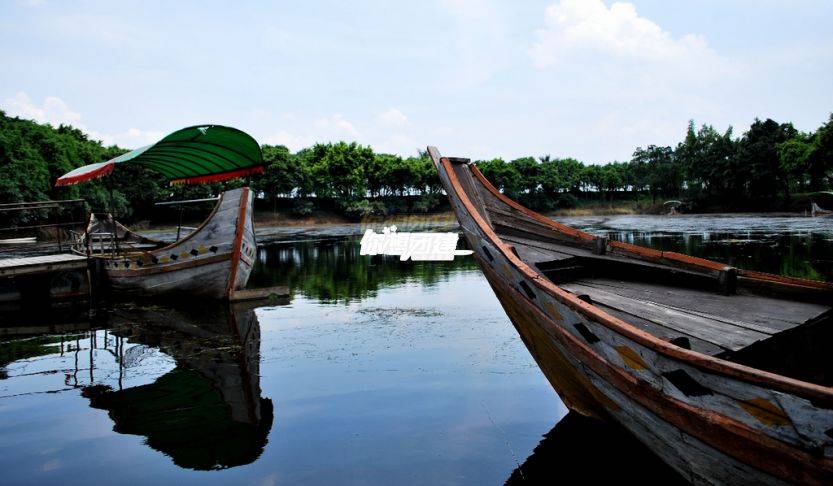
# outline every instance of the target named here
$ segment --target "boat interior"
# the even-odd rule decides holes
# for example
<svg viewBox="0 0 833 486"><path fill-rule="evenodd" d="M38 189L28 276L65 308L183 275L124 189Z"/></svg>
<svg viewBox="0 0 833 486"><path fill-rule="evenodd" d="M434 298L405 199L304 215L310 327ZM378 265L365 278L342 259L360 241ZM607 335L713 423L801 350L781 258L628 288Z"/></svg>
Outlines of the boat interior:
<svg viewBox="0 0 833 486"><path fill-rule="evenodd" d="M737 363L826 386L833 386L833 361L829 357L833 340L833 287L824 284L803 286L800 282L785 284L743 272L728 266L708 269L679 259L648 257L646 253L629 251L622 245L609 245L605 239L590 238L571 228L556 228L533 213L504 201L476 170L463 159L451 159L457 178L484 219L519 258L561 288L594 305L610 315L675 345Z"/></svg>
<svg viewBox="0 0 833 486"><path fill-rule="evenodd" d="M99 214L91 213L85 232L73 232L73 249L76 253L85 254L89 252L96 255L121 255L136 252L148 251L164 247L169 243L141 235L131 230L115 220L111 213Z"/></svg>

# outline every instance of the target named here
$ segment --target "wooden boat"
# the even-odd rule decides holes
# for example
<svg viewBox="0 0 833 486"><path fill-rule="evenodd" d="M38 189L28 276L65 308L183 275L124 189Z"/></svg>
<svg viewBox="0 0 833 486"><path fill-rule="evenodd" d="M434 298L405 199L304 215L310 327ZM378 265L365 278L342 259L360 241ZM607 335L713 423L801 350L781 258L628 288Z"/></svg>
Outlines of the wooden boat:
<svg viewBox="0 0 833 486"><path fill-rule="evenodd" d="M826 217L833 216L833 211L824 209L819 206L815 202L811 202L811 217Z"/></svg>
<svg viewBox="0 0 833 486"><path fill-rule="evenodd" d="M101 262L107 283L116 291L140 292L149 296L176 292L213 298L230 298L235 291L245 287L256 256L256 246L252 217L253 196L248 187L222 193L214 210L207 220L190 234L168 246L137 234L107 216L103 219L90 218L85 234L78 238L75 250ZM178 130L154 144L140 148L105 162L80 167L60 177L56 186L66 186L106 176L123 164L138 165L158 172L175 184L192 184L222 181L263 172L262 149L252 137L236 129L217 125L202 125Z"/></svg>
<svg viewBox="0 0 833 486"><path fill-rule="evenodd" d="M617 421L686 479L697 484L726 483L730 484L831 483L833 478L833 363L829 356L833 334L833 284L785 277L734 268L718 262L611 241L562 225L525 208L504 196L466 159L441 157L436 148L428 149L465 236L489 283L534 359L567 406L578 413Z"/></svg>
<svg viewBox="0 0 833 486"><path fill-rule="evenodd" d="M140 235L112 220L111 216L103 220L91 216L87 230L74 249L77 253L86 254L99 261L107 282L115 291L137 292L149 296L176 292L212 298L228 298L237 290L244 289L256 257L256 248L252 212L252 194L248 187L224 192L208 219L190 234L170 245Z"/></svg>

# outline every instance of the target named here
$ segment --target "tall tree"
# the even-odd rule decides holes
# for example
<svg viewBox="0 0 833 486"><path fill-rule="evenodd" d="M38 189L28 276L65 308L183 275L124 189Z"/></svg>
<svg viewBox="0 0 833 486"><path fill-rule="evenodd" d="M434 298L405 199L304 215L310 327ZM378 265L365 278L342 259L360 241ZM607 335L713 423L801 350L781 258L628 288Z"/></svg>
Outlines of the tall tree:
<svg viewBox="0 0 833 486"><path fill-rule="evenodd" d="M780 124L770 119L763 121L756 119L738 143L737 160L741 170L736 176L748 180L748 197L753 200L763 201L776 199L780 191L787 199L790 195L789 186L789 174L781 167L778 150L778 145L796 136L797 132L791 124Z"/></svg>
<svg viewBox="0 0 833 486"><path fill-rule="evenodd" d="M639 164L645 164L648 172L648 186L654 202L658 196L675 197L679 195L682 185L682 172L675 160L671 147L650 145L644 149L640 147L634 152L632 160Z"/></svg>

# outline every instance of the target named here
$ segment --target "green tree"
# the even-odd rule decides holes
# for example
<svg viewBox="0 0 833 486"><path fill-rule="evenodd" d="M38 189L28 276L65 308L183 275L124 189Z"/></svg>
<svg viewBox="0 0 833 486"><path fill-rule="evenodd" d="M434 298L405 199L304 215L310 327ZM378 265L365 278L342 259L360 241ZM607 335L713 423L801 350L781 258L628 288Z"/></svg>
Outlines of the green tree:
<svg viewBox="0 0 833 486"><path fill-rule="evenodd" d="M253 185L255 190L264 194L268 199L273 200L280 196L290 196L302 183L303 177L301 173L303 167L297 163L296 158L285 146L280 145L276 146L264 145L262 149L265 167L264 174L256 179Z"/></svg>
<svg viewBox="0 0 833 486"><path fill-rule="evenodd" d="M511 163L518 173L520 177L518 185L519 193L535 194L538 190L540 185L540 172L541 164L533 157L524 157L513 160Z"/></svg>
<svg viewBox="0 0 833 486"><path fill-rule="evenodd" d="M722 134L712 127L705 124L695 133L694 122L690 121L685 139L676 148L674 156L682 171L691 196L698 198L721 198L729 195L728 188L733 179L734 167L734 157L736 153L736 147L732 137L732 127Z"/></svg>
<svg viewBox="0 0 833 486"><path fill-rule="evenodd" d="M317 196L322 197L333 197L345 200L361 197L365 197L368 189L365 167L372 163L374 155L371 148L354 143L339 142L334 144L317 144L311 148L307 156L310 166L314 189Z"/></svg>
<svg viewBox="0 0 833 486"><path fill-rule="evenodd" d="M815 133L812 138L813 149L808 159L808 164L807 171L810 183L810 189L814 191L833 188L833 114L831 114L827 122L820 127Z"/></svg>
<svg viewBox="0 0 833 486"><path fill-rule="evenodd" d="M522 183L520 174L514 165L506 162L503 159L497 158L489 160L477 162L477 166L486 178L497 188L509 197L516 198L520 192Z"/></svg>
<svg viewBox="0 0 833 486"><path fill-rule="evenodd" d="M658 196L675 197L679 195L682 184L682 173L673 156L673 151L670 147L650 145L645 149L638 147L634 152L632 161L646 166L648 176L647 185L655 203Z"/></svg>
<svg viewBox="0 0 833 486"><path fill-rule="evenodd" d="M791 184L790 191L804 191L808 181L807 176L809 173L810 161L814 154L815 148L810 136L799 132L795 137L777 145L780 168L781 171L787 175Z"/></svg>
<svg viewBox="0 0 833 486"><path fill-rule="evenodd" d="M770 119L763 121L756 119L738 143L737 159L740 170L735 176L748 181L747 190L747 195L750 199L759 201L771 201L776 199L781 191L786 199L790 197L789 184L789 174L781 166L778 149L778 145L796 136L797 132L790 123L780 124Z"/></svg>

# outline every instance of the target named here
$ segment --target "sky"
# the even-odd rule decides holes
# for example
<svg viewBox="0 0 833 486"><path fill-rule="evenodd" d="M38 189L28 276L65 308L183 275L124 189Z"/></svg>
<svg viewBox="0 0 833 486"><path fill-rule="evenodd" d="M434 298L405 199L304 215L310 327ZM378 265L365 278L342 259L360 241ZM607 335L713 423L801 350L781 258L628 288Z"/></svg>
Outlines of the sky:
<svg viewBox="0 0 833 486"><path fill-rule="evenodd" d="M833 113L833 2L826 0L655 0L616 2L597 0L491 1L483 0L218 2L0 0L0 108L8 114L56 124L69 123L107 143L133 148L151 143L177 128L213 122L246 130L261 143L284 144L294 151L317 142L345 140L373 146L374 150L407 156L434 144L446 155L473 158L536 156L573 157L593 164L629 159L636 146L675 145L683 138L689 119L741 134L756 117L794 123L799 130L812 131Z"/></svg>

